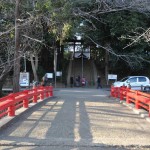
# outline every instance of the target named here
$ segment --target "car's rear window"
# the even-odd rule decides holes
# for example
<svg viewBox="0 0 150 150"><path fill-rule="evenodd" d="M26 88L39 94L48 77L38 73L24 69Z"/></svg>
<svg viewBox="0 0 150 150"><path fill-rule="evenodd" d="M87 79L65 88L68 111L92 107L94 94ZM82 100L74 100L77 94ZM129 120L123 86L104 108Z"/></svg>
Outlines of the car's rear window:
<svg viewBox="0 0 150 150"><path fill-rule="evenodd" d="M146 80L146 78L144 77L138 77L140 83L141 82L145 82Z"/></svg>

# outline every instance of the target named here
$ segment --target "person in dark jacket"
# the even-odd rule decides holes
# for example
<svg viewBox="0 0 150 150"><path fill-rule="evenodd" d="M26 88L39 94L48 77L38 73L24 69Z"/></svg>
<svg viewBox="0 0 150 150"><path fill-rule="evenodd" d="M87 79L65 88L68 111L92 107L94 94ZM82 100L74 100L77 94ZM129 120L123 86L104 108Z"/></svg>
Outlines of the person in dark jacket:
<svg viewBox="0 0 150 150"><path fill-rule="evenodd" d="M74 81L73 76L71 76L70 79L70 86L73 87Z"/></svg>
<svg viewBox="0 0 150 150"><path fill-rule="evenodd" d="M97 89L102 88L101 83L101 79L99 75L97 78Z"/></svg>
<svg viewBox="0 0 150 150"><path fill-rule="evenodd" d="M81 79L79 74L78 76L78 83L80 87L80 85Z"/></svg>

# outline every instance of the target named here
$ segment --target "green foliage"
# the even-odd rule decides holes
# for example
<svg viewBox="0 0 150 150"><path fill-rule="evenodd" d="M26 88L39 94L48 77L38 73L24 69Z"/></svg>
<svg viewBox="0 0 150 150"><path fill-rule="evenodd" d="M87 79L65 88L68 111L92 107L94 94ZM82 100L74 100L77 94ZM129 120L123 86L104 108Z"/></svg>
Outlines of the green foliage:
<svg viewBox="0 0 150 150"><path fill-rule="evenodd" d="M42 13L47 13L47 11L52 11L52 4L51 0L42 0L44 1L38 0L35 5L35 10L36 10Z"/></svg>
<svg viewBox="0 0 150 150"><path fill-rule="evenodd" d="M47 17L47 25L49 34L53 36L54 37L56 41L60 41L62 44L62 41L66 39L70 34L72 26L71 23L72 23L71 18L71 3L65 0L59 0L55 1L51 0L45 0L44 2L42 1L38 1L36 4L36 9L40 11L46 15L43 17Z"/></svg>
<svg viewBox="0 0 150 150"><path fill-rule="evenodd" d="M64 51L64 59L69 60L71 58L71 54L73 53Z"/></svg>
<svg viewBox="0 0 150 150"><path fill-rule="evenodd" d="M130 43L146 29L148 28L150 24L148 16L135 11L130 10L126 10L113 12L109 12L109 10L103 10L107 7L104 7L105 4L101 1L91 0L27 0L21 2L21 18L24 22L21 22L22 27L22 33L26 33L34 39L38 39L43 42L41 47L40 41L38 44L34 41L21 37L22 45L28 44L28 49L33 48L30 50L39 50L46 49L50 51L50 58L52 63L53 55L53 49L54 43L58 43L62 44L67 39L74 37L75 33L81 33L84 40L85 47L89 45L94 48L92 49L93 57L100 61L97 63L102 63L102 58L104 61L105 50L101 48L96 48L96 44L99 44L103 46L107 43L109 43L113 51L116 55L110 55L110 66L115 68L116 66L120 69L119 63L123 61L121 57L118 57L118 55L130 55L141 56L146 59L149 59L149 55L145 52L149 50L149 46L143 39L138 41L131 46L124 49L125 45L126 46ZM4 32L9 30L10 28L14 27L14 19L15 1L0 1L0 32ZM11 41L13 41L15 37L15 33L13 29L6 37ZM138 65L135 59L131 58L134 63L133 64L136 68ZM64 54L65 59L68 59L69 54ZM80 26L80 23L83 23L83 26ZM5 45L6 50L8 45ZM128 64L124 63L125 67ZM109 1L107 5L111 4ZM45 53L45 51L42 52Z"/></svg>
<svg viewBox="0 0 150 150"><path fill-rule="evenodd" d="M122 12L117 12L106 15L107 16L106 18L110 28L110 32L111 36L124 36L132 33L136 30L135 29L142 27L146 27L147 26L146 17L142 14L140 14L137 12L121 11Z"/></svg>

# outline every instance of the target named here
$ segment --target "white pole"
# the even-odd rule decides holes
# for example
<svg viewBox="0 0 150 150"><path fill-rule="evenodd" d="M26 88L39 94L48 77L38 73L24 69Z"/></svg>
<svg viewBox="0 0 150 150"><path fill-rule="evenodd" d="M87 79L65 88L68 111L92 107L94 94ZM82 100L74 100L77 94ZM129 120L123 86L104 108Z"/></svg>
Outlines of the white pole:
<svg viewBox="0 0 150 150"><path fill-rule="evenodd" d="M54 75L55 88L56 88L56 79L57 67L57 47L54 51L54 73L55 77Z"/></svg>
<svg viewBox="0 0 150 150"><path fill-rule="evenodd" d="M24 72L26 72L26 55L24 53Z"/></svg>
<svg viewBox="0 0 150 150"><path fill-rule="evenodd" d="M81 57L82 55L82 79L83 77L83 50L82 53Z"/></svg>

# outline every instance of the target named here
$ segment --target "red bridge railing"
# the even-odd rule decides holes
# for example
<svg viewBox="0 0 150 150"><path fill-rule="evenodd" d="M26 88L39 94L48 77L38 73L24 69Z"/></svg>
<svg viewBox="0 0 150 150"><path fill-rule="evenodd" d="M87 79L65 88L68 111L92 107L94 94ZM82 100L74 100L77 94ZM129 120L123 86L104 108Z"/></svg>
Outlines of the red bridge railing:
<svg viewBox="0 0 150 150"><path fill-rule="evenodd" d="M12 93L7 96L0 98L0 119L5 117L6 116L15 116L15 111L20 108L22 107L27 108L29 107L29 103L37 103L39 99L40 100L44 100L44 98L47 98L53 96L53 88L52 86L48 86L44 87L42 86L38 86L40 87L35 87L34 89L22 91L17 93Z"/></svg>
<svg viewBox="0 0 150 150"><path fill-rule="evenodd" d="M150 94L139 91L133 90L129 88L125 87L113 87L112 85L111 90L111 96L117 98L119 98L121 100L125 100L126 102L126 103L130 104L128 103L133 103L135 104L135 108L138 109L143 108L148 111L149 115L150 118Z"/></svg>

